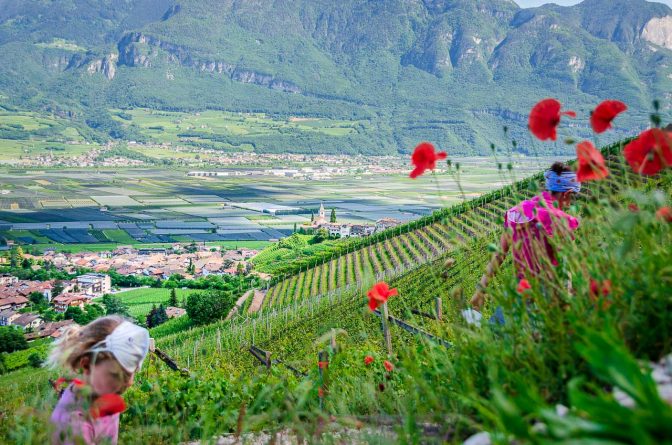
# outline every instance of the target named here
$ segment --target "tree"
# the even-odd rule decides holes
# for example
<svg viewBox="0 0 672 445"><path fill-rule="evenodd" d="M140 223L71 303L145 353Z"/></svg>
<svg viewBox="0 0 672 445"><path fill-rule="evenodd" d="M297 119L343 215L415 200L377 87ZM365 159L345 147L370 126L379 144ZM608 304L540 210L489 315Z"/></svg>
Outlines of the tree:
<svg viewBox="0 0 672 445"><path fill-rule="evenodd" d="M314 239L315 243L320 243L324 241L329 238L329 233L326 229L322 228L317 231L317 232Z"/></svg>
<svg viewBox="0 0 672 445"><path fill-rule="evenodd" d="M293 233L296 233L297 231L297 223L294 223L293 229Z"/></svg>
<svg viewBox="0 0 672 445"><path fill-rule="evenodd" d="M170 297L168 302L168 306L175 307L179 306L178 305L177 295L176 290L177 289L173 288L170 293Z"/></svg>
<svg viewBox="0 0 672 445"><path fill-rule="evenodd" d="M193 293L188 296L186 306L186 310L189 317L195 324L204 324L224 318L234 306L236 299L232 292L213 290L210 291Z"/></svg>
<svg viewBox="0 0 672 445"><path fill-rule="evenodd" d="M105 308L106 315L110 315L115 314L123 316L130 316L128 311L128 307L119 297L115 297L111 295L107 294L103 296L102 302Z"/></svg>
<svg viewBox="0 0 672 445"><path fill-rule="evenodd" d="M335 208L332 208L330 218L330 222L332 223L336 223L337 221L336 213Z"/></svg>
<svg viewBox="0 0 672 445"><path fill-rule="evenodd" d="M46 303L46 299L44 295L40 292L36 291L35 292L31 292L29 295L29 299L33 305L38 306L42 305Z"/></svg>
<svg viewBox="0 0 672 445"><path fill-rule="evenodd" d="M240 276L244 275L245 271L245 268L242 262L239 262L237 265L236 269L236 273L239 277Z"/></svg>
<svg viewBox="0 0 672 445"><path fill-rule="evenodd" d="M54 297L58 296L63 292L64 288L62 281L61 282L60 280L56 282L52 291L52 297Z"/></svg>
<svg viewBox="0 0 672 445"><path fill-rule="evenodd" d="M190 257L189 262L189 264L186 270L187 274L194 275L196 271L195 266L192 259Z"/></svg>
<svg viewBox="0 0 672 445"><path fill-rule="evenodd" d="M154 304L152 309L146 318L146 325L149 329L157 326L168 321L168 317L164 306L161 304L158 308Z"/></svg>
<svg viewBox="0 0 672 445"><path fill-rule="evenodd" d="M314 216L314 212L311 212L311 223L314 222L315 217Z"/></svg>
<svg viewBox="0 0 672 445"><path fill-rule="evenodd" d="M0 326L0 352L13 352L19 350L28 349L28 344L24 337L22 330L16 328L11 326Z"/></svg>
<svg viewBox="0 0 672 445"><path fill-rule="evenodd" d="M28 362L31 367L35 368L39 368L42 366L43 362L44 361L42 356L36 352L32 352L28 357Z"/></svg>

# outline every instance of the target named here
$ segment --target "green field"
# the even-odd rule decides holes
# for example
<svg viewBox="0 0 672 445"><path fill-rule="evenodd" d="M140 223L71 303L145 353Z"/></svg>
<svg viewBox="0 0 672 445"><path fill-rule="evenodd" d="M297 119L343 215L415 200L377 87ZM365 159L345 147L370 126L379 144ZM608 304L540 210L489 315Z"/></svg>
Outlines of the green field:
<svg viewBox="0 0 672 445"><path fill-rule="evenodd" d="M129 312L133 317L146 316L152 308L152 306L162 304L167 305L171 291L167 289L141 288L118 293L113 296L121 298L123 302L129 306ZM190 290L176 289L178 302L192 293L197 292L196 290ZM98 301L99 299L93 300Z"/></svg>
<svg viewBox="0 0 672 445"><path fill-rule="evenodd" d="M114 120L125 126L134 126L148 141L160 144L165 143L200 146L206 144L212 148L225 149L235 149L239 151L250 151L254 147L249 143L241 142L240 138L250 138L280 136L290 134L320 135L324 136L343 137L357 133L356 127L365 128L369 125L368 121L353 121L318 118L276 118L260 113L235 113L219 111L205 111L190 113L161 111L141 108L126 110L115 109L110 110ZM131 148L145 155L158 158L170 157L189 158L196 155L182 152L175 156L173 151L154 147L149 149L142 147Z"/></svg>
<svg viewBox="0 0 672 445"><path fill-rule="evenodd" d="M80 155L89 151L98 145L87 143L79 128L81 124L75 124L68 120L51 115L22 111L6 111L0 107L0 161L17 160L24 156L43 156L50 155L54 157L70 157Z"/></svg>

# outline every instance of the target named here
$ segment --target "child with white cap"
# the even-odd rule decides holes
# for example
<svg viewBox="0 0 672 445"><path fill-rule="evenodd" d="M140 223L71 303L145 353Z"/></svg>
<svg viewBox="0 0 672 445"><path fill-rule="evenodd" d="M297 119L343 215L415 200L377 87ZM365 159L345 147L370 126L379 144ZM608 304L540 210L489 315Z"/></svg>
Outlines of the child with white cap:
<svg viewBox="0 0 672 445"><path fill-rule="evenodd" d="M62 378L57 381L56 385L67 384L51 417L51 421L55 428L52 444L67 445L78 443L91 444L106 443L117 445L120 413L126 408L120 395L133 384L134 375L141 367L144 359L149 351L150 339L148 331L118 316L107 316L96 320L83 327L74 327L64 332L54 345L47 363L53 367L63 367L76 373L81 377L68 381Z"/></svg>

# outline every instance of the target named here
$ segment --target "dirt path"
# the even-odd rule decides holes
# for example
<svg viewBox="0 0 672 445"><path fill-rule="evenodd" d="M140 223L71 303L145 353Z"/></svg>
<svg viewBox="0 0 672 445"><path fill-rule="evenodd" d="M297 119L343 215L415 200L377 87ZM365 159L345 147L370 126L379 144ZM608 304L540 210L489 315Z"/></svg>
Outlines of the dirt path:
<svg viewBox="0 0 672 445"><path fill-rule="evenodd" d="M254 313L260 310L263 302L266 295L266 291L262 291L256 290L254 292L254 297L250 306L248 313Z"/></svg>
<svg viewBox="0 0 672 445"><path fill-rule="evenodd" d="M228 320L234 316L240 309L244 304L245 302L253 292L253 288L243 294L236 302L234 306L230 311L225 320Z"/></svg>

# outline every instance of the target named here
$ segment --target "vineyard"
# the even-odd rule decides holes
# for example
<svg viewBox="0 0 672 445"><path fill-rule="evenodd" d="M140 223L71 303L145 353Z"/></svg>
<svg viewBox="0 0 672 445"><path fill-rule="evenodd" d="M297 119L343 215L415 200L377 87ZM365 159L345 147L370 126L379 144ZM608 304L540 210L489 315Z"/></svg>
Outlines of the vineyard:
<svg viewBox="0 0 672 445"><path fill-rule="evenodd" d="M655 360L668 353L672 310L669 301L671 228L654 217L657 208L669 203L672 193L672 173L647 179L633 173L620 155L623 143L604 149L610 177L586 185L572 210L583 219L575 243L568 245L557 275L546 282L531 280L531 291L540 304L523 299L509 259L487 288L492 300L483 311L486 318L500 310L507 321L476 328L466 326L461 314L497 245L505 210L540 191L541 174L371 238L337 244L284 266L285 273L270 283L259 311L249 312L254 291L234 318L195 328L185 319L172 320L151 331L158 347L189 372L183 377L152 356L126 396L129 408L122 418L121 443L179 443L194 440L214 444L213 437L263 431L272 434L288 431L310 443L329 443L345 431L360 431L357 442L395 443L459 443L475 432L486 430L521 439L522 443L556 443L540 439L530 420L548 416L559 403L570 407L565 439L594 438L585 428L587 418L613 438L612 443L637 443L613 416L599 416L587 401L597 393L606 411L618 411L605 388L630 380L637 389L651 385L633 358ZM0 404L14 414L0 419L0 436L7 435L15 443L39 443L45 433L24 420L21 405L35 406L43 422L52 403L45 386L47 372L22 370L0 390ZM642 434L662 434L672 414L649 394L640 398L639 416L654 413ZM371 313L364 295L379 280L399 290L383 312ZM593 280L609 280L611 295L592 295ZM635 414L618 410L625 422L636 423ZM17 400L11 393L27 394Z"/></svg>

